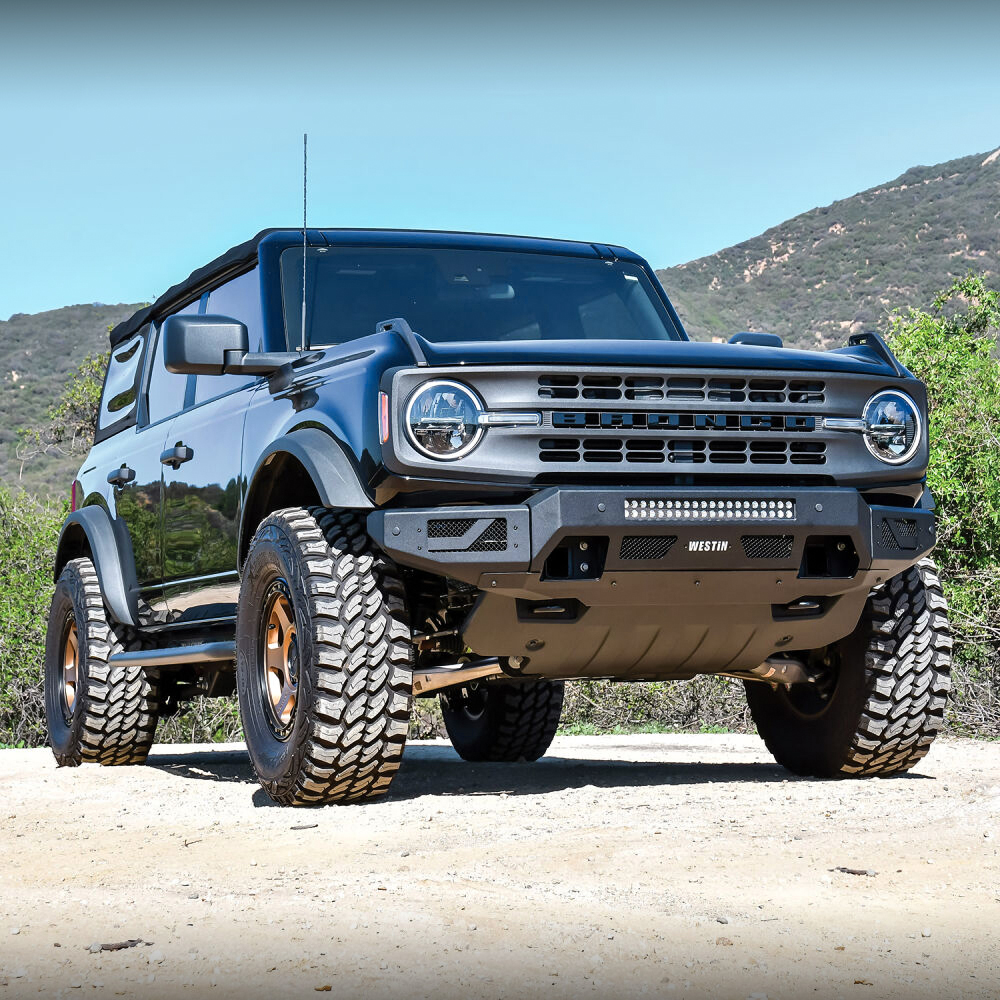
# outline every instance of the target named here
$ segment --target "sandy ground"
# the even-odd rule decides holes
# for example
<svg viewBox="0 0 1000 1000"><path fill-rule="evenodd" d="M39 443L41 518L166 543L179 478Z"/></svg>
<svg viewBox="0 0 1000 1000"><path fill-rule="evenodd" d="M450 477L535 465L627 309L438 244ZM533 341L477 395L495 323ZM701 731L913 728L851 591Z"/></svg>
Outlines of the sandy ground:
<svg viewBox="0 0 1000 1000"><path fill-rule="evenodd" d="M912 776L891 780L823 783L792 778L774 765L756 738L721 736L558 738L548 758L531 765L468 765L440 742L412 743L389 799L368 805L297 811L273 807L257 786L240 747L159 747L146 768L57 770L48 751L0 751L0 996L306 997L318 990L351 998L608 997L996 997L1000 990L1000 744L942 740ZM140 938L134 949L93 953L88 946Z"/></svg>

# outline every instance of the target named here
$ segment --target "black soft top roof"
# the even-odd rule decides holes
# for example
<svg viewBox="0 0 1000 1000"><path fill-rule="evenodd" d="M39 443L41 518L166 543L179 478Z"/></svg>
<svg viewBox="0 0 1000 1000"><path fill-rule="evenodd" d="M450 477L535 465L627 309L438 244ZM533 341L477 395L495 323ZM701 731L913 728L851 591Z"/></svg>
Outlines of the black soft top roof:
<svg viewBox="0 0 1000 1000"><path fill-rule="evenodd" d="M190 300L194 294L203 291L205 286L218 276L229 271L234 271L256 260L259 243L271 233L282 231L277 229L264 229L251 239L232 248L209 263L195 270L184 280L170 287L149 306L139 310L130 317L117 325L110 332L111 347L116 346L139 330L142 326Z"/></svg>
<svg viewBox="0 0 1000 1000"><path fill-rule="evenodd" d="M642 263L638 255L622 247L563 240L489 234L410 230L314 229L310 227L307 234L309 245L333 245L337 244L398 246L459 247L465 249L499 249L625 259ZM297 242L301 245L302 229L270 228L259 232L251 239L232 248L209 263L193 271L186 279L171 287L152 303L113 328L110 333L111 347L116 346L139 330L147 323L161 318L206 291L221 278L235 275L257 261L259 246L264 239L278 232L287 238L290 244Z"/></svg>

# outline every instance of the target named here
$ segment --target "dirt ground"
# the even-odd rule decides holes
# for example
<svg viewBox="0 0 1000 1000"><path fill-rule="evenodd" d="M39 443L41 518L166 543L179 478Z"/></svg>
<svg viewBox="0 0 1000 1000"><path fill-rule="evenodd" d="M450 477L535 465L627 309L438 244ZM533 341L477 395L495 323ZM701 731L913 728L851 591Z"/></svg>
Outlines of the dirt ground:
<svg viewBox="0 0 1000 1000"><path fill-rule="evenodd" d="M241 747L157 747L146 768L57 770L48 751L0 751L0 996L307 997L319 991L350 998L639 997L997 997L1000 987L1000 744L941 740L912 776L890 780L823 782L795 779L775 766L757 738L730 736L557 738L549 756L534 765L469 765L438 741L411 744L389 799L368 805L305 810L274 808L257 785ZM90 948L131 939L142 943L113 953Z"/></svg>

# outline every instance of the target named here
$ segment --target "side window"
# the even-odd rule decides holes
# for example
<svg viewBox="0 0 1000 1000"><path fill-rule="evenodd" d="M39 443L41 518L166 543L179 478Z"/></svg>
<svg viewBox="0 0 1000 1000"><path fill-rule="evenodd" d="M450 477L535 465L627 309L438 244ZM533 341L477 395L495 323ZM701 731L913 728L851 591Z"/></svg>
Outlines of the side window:
<svg viewBox="0 0 1000 1000"><path fill-rule="evenodd" d="M250 352L262 351L263 337L263 326L258 269L251 271L237 277L209 293L205 314L226 316L244 323L248 330ZM195 405L252 383L258 378L253 375L232 374L217 376L196 376Z"/></svg>
<svg viewBox="0 0 1000 1000"><path fill-rule="evenodd" d="M139 384L141 376L146 341L150 329L147 325L134 336L117 346L111 353L108 369L105 378L96 429L95 441L99 441L123 429L135 425L137 417Z"/></svg>
<svg viewBox="0 0 1000 1000"><path fill-rule="evenodd" d="M147 391L148 423L154 424L181 411L184 407L189 375L171 373L165 369L163 359L162 322L156 329L156 346ZM176 310L176 314L198 314L199 301L196 301L183 308Z"/></svg>

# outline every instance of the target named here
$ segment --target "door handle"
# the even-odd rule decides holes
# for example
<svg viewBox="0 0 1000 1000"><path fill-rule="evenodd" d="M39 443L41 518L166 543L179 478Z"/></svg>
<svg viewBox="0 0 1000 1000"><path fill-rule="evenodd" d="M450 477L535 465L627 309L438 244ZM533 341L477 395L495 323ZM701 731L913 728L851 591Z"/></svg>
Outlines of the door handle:
<svg viewBox="0 0 1000 1000"><path fill-rule="evenodd" d="M107 482L114 486L121 487L135 480L135 471L123 463L120 468L113 469L107 476Z"/></svg>
<svg viewBox="0 0 1000 1000"><path fill-rule="evenodd" d="M186 446L181 443L164 451L160 456L160 462L165 465L169 466L176 470L184 463L191 460L194 456L194 452L192 448Z"/></svg>

